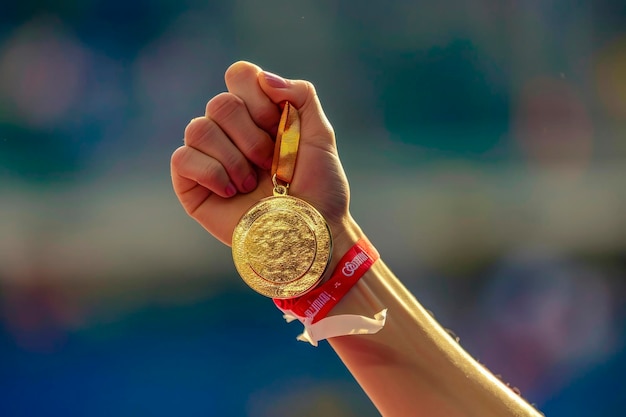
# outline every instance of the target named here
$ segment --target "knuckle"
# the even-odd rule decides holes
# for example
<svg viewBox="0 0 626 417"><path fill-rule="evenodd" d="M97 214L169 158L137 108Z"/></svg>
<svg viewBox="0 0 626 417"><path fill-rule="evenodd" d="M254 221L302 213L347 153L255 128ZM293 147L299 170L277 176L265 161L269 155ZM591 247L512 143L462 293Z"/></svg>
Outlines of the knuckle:
<svg viewBox="0 0 626 417"><path fill-rule="evenodd" d="M316 89L313 83L307 80L303 80L303 84L307 93L308 96L317 96L317 95Z"/></svg>
<svg viewBox="0 0 626 417"><path fill-rule="evenodd" d="M207 129L207 125L211 122L208 118L204 117L199 117L191 120L185 128L184 135L186 144L189 141L193 141L199 137L204 135L204 133Z"/></svg>
<svg viewBox="0 0 626 417"><path fill-rule="evenodd" d="M222 173L222 168L219 164L215 163L205 164L199 175L198 182L202 184L211 185L217 184L221 182L223 171Z"/></svg>
<svg viewBox="0 0 626 417"><path fill-rule="evenodd" d="M238 61L229 66L229 67L226 71L224 76L227 86L245 80L256 78L261 69L255 65L249 62L243 61Z"/></svg>
<svg viewBox="0 0 626 417"><path fill-rule="evenodd" d="M185 165L185 164L187 160L187 153L186 148L185 146L181 146L174 151L171 156L170 163L172 169L177 171L181 166Z"/></svg>
<svg viewBox="0 0 626 417"><path fill-rule="evenodd" d="M218 121L223 121L227 120L235 113L245 107L245 105L241 98L231 93L220 93L209 101L206 108L207 114L212 119Z"/></svg>
<svg viewBox="0 0 626 417"><path fill-rule="evenodd" d="M190 146L198 147L204 145L210 145L215 138L220 134L220 130L216 123L207 118L203 117L192 120L185 129L185 143Z"/></svg>
<svg viewBox="0 0 626 417"><path fill-rule="evenodd" d="M226 156L222 162L224 166L233 177L237 177L244 178L249 170L249 165L246 159L240 154L236 153L233 153Z"/></svg>
<svg viewBox="0 0 626 417"><path fill-rule="evenodd" d="M252 140L245 143L245 147L244 153L252 158L264 156L266 152L266 148L263 141L259 139L260 140Z"/></svg>
<svg viewBox="0 0 626 417"><path fill-rule="evenodd" d="M318 98L317 92L315 87L314 84L309 81L303 81L303 85L305 93L305 101L303 107L308 107L315 103L315 101L319 99Z"/></svg>
<svg viewBox="0 0 626 417"><path fill-rule="evenodd" d="M255 120L259 125L264 126L267 130L275 125L277 126L280 119L280 114L277 106L262 106L256 110L254 116Z"/></svg>

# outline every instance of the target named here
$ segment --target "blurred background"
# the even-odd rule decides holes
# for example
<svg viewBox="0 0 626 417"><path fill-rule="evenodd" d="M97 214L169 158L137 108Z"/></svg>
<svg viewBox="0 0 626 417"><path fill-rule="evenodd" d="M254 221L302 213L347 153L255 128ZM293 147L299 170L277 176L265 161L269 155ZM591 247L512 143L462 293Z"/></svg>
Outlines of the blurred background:
<svg viewBox="0 0 626 417"><path fill-rule="evenodd" d="M229 252L183 212L170 186L169 159L191 117L202 115L207 100L224 89L223 73L231 63L244 58L280 75L313 81L335 130L353 194L352 212L388 264L444 326L453 330L469 352L549 416L622 416L626 407L626 321L626 4L622 1L511 0L437 1L245 0L27 1L5 3L0 10L0 416L377 416L377 412L326 343L317 348L295 341L300 325L286 325L271 302L248 289L235 272Z"/></svg>

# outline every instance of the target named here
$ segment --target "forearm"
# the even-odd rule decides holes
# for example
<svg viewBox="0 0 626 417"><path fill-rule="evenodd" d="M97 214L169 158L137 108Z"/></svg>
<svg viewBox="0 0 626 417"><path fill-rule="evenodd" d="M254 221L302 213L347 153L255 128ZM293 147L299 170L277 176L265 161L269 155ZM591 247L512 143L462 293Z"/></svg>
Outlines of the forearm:
<svg viewBox="0 0 626 417"><path fill-rule="evenodd" d="M313 85L303 80L287 80L247 62L239 62L230 66L225 75L228 92L217 95L209 101L205 117L194 118L185 129L185 143L172 154L171 165L173 186L185 210L220 241L230 244L240 217L261 199L272 195L271 174L277 141L272 141L268 135L283 120L276 103L290 102L301 122L289 124L297 133L291 140L300 142L297 148L290 148L285 154L294 158L297 149L299 163L294 167L295 159L287 158L289 169L293 171L293 195L312 204L329 223L334 240L333 261L327 270L334 271L339 259L364 235L346 213L349 201L349 187L336 150L334 133L322 109ZM393 275L379 259L333 310L331 314L357 314L371 317L384 308L388 309L386 325L375 335L343 336L330 339L331 344L384 416L538 416L536 412L483 368L458 346ZM289 116L291 106L284 106Z"/></svg>
<svg viewBox="0 0 626 417"><path fill-rule="evenodd" d="M379 410L385 416L515 416L540 416L537 411L501 382L460 347L405 288L380 259L333 310L330 314L357 314L370 316L384 308L388 309L386 326L374 335L345 336L328 339L331 345ZM340 251L352 240L357 238L361 230L351 221L336 250Z"/></svg>

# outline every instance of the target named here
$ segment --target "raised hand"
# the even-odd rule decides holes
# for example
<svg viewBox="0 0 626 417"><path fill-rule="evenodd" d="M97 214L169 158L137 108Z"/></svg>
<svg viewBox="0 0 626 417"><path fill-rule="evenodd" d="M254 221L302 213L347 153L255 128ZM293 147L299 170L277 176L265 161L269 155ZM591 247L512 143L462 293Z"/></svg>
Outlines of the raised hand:
<svg viewBox="0 0 626 417"><path fill-rule="evenodd" d="M241 61L230 66L224 75L228 92L216 95L207 103L205 116L194 119L186 126L184 144L173 153L171 160L171 174L175 192L187 213L219 240L230 246L233 229L245 211L261 199L271 195L273 187L269 173L274 149L274 137L280 118L279 102L288 101L299 111L301 123L301 139L294 177L288 193L308 202L317 208L327 220L334 235L340 235L348 222L349 188L338 155L333 131L322 109L313 85L306 81L285 79L262 70L256 65Z"/></svg>

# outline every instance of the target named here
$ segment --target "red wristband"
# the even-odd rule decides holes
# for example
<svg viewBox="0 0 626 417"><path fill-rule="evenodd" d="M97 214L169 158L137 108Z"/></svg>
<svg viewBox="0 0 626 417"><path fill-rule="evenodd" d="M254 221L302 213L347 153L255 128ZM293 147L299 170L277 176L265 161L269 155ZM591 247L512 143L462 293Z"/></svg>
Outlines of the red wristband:
<svg viewBox="0 0 626 417"><path fill-rule="evenodd" d="M301 321L308 320L313 324L325 317L332 309L358 281L380 256L376 250L366 238L361 238L340 260L331 278L320 286L300 297L289 299L273 299L276 306L284 312L290 312Z"/></svg>

